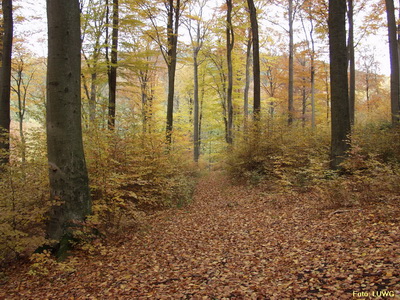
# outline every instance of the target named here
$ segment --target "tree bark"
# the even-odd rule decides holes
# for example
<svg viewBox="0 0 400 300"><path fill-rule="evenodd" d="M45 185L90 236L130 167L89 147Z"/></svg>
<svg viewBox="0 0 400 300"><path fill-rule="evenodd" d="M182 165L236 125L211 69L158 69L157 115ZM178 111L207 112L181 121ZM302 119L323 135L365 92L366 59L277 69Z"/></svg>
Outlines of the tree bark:
<svg viewBox="0 0 400 300"><path fill-rule="evenodd" d="M311 69L310 73L311 89L311 107L312 111L311 120L311 125L312 129L315 129L316 127L316 121L315 114L316 116L315 97L315 73L314 50L311 57Z"/></svg>
<svg viewBox="0 0 400 300"><path fill-rule="evenodd" d="M112 28L112 33L111 56L111 63L108 70L109 99L108 116L108 126L112 131L115 127L116 107L116 98L117 76L117 71L118 49L119 22L119 0L113 0L113 5Z"/></svg>
<svg viewBox="0 0 400 300"><path fill-rule="evenodd" d="M349 99L350 119L351 125L354 125L355 117L355 62L354 39L354 23L353 18L354 14L353 10L353 0L348 0L348 28L349 32L348 37L348 47L349 69Z"/></svg>
<svg viewBox="0 0 400 300"><path fill-rule="evenodd" d="M232 23L232 11L233 7L232 0L226 0L227 7L226 30L226 36L227 56L228 76L227 99L227 116L228 114L227 123L227 143L232 145L233 141L233 101L232 97L233 87L233 73L232 54L234 43L234 35Z"/></svg>
<svg viewBox="0 0 400 300"><path fill-rule="evenodd" d="M400 76L399 63L398 46L397 35L396 31L397 29L395 17L395 10L393 0L385 0L386 4L387 20L388 26L389 44L390 60L391 72L390 81L391 103L392 124L397 125L400 120L400 105L399 101L400 91Z"/></svg>
<svg viewBox="0 0 400 300"><path fill-rule="evenodd" d="M289 16L289 71L288 94L288 125L291 125L293 123L294 111L294 49L293 26L293 0L289 0L289 12L288 10Z"/></svg>
<svg viewBox="0 0 400 300"><path fill-rule="evenodd" d="M7 164L9 161L9 156L10 146L9 142L10 124L10 101L11 79L11 64L12 52L13 30L13 13L12 0L2 0L3 22L2 45L1 59L0 76L0 166Z"/></svg>
<svg viewBox="0 0 400 300"><path fill-rule="evenodd" d="M248 35L246 44L246 57L245 78L244 99L244 121L245 129L247 126L248 117L249 111L249 100L250 78L251 57L252 41L251 27L248 30Z"/></svg>
<svg viewBox="0 0 400 300"><path fill-rule="evenodd" d="M177 57L177 53L178 31L179 27L180 11L181 5L180 0L177 0L176 6L174 6L174 0L168 0L169 3L168 8L167 35L167 43L168 47L167 54L168 78L168 85L167 108L166 137L169 144L172 142L173 118L174 103L175 85L175 80Z"/></svg>
<svg viewBox="0 0 400 300"><path fill-rule="evenodd" d="M57 255L64 257L73 229L79 225L91 211L91 204L88 183L88 177L83 149L81 119L81 58L80 13L78 0L47 0L48 36L47 96L46 114L47 126L47 141L51 200L61 202L50 209L47 229L47 237L58 242Z"/></svg>
<svg viewBox="0 0 400 300"><path fill-rule="evenodd" d="M329 0L329 19L328 23L329 31L330 65L331 91L331 169L341 169L340 165L344 160L350 145L348 140L351 128L349 104L348 83L347 71L348 63L346 41L346 0Z"/></svg>
<svg viewBox="0 0 400 300"><path fill-rule="evenodd" d="M199 121L199 93L198 72L198 49L195 49L194 52L194 106L194 118L193 122L194 128L193 140L194 146L194 162L198 162L200 154L200 147L199 143L200 139L199 128L200 130Z"/></svg>
<svg viewBox="0 0 400 300"><path fill-rule="evenodd" d="M311 18L311 28L310 32L311 46L311 68L310 72L311 90L311 106L312 110L311 125L312 129L316 129L316 116L315 95L315 44L313 35L314 31L314 26Z"/></svg>
<svg viewBox="0 0 400 300"><path fill-rule="evenodd" d="M257 13L255 5L253 0L247 0L248 5L250 14L250 18L252 34L253 54L253 82L254 80L253 87L253 117L255 121L260 120L261 106L261 89L260 66L259 43L258 21L257 18Z"/></svg>

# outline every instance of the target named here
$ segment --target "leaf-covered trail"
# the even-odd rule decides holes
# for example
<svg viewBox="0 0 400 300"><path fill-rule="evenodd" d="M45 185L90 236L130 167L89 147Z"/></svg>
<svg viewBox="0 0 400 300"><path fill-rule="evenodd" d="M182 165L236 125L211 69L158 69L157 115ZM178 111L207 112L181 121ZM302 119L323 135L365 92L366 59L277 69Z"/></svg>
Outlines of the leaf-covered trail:
<svg viewBox="0 0 400 300"><path fill-rule="evenodd" d="M106 247L92 256L78 252L71 271L52 271L46 276L25 276L26 269L10 275L8 284L0 286L0 298L11 299L318 299L351 299L363 292L376 295L380 291L385 290L400 298L400 239L400 212L397 200L372 207L335 214L316 209L312 195L296 196L269 195L246 187L230 185L223 176L214 173L199 182L192 205L182 209L165 211L152 216L147 231L127 233L124 240Z"/></svg>

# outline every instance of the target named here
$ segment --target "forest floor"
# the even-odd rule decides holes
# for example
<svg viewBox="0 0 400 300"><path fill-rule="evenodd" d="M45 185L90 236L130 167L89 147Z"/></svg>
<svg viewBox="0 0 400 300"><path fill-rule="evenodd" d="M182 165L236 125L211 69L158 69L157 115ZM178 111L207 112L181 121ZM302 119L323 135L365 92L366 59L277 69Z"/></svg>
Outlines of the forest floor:
<svg viewBox="0 0 400 300"><path fill-rule="evenodd" d="M7 279L0 286L0 299L243 299L400 299L400 211L399 198L386 200L372 205L342 209L322 209L313 193L271 194L255 188L231 184L220 173L212 173L201 179L196 189L193 202L186 207L158 212L149 216L138 230L127 231L122 235L101 243L89 251L78 250L63 264L36 261L36 266L27 263L11 268L6 275ZM37 275L27 274L33 267Z"/></svg>

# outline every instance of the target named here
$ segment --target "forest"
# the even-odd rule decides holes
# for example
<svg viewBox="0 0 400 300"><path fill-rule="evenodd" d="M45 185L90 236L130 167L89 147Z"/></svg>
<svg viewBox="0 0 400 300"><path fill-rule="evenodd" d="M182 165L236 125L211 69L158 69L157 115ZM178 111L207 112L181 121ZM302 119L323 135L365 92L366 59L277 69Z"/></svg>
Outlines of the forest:
<svg viewBox="0 0 400 300"><path fill-rule="evenodd" d="M390 0L97 0L2 0L0 40L0 299L398 299L400 294L400 4Z"/></svg>

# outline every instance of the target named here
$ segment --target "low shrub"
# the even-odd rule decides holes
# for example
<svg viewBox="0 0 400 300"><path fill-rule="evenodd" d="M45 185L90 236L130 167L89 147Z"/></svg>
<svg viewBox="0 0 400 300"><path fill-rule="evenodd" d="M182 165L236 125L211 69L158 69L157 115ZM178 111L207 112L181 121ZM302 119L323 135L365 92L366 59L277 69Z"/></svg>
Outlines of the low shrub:
<svg viewBox="0 0 400 300"><path fill-rule="evenodd" d="M319 130L314 132L300 128L283 126L277 127L272 131L261 130L243 137L234 149L228 154L227 171L232 178L265 187L273 192L286 193L290 190L297 192L309 191L318 199L320 208L335 208L367 205L385 200L389 197L396 196L400 191L400 129L381 125L370 125L356 128L351 138L352 144L340 171L333 171L329 169L329 151L330 143L328 130Z"/></svg>
<svg viewBox="0 0 400 300"><path fill-rule="evenodd" d="M227 171L231 177L239 180L243 180L252 184L269 183L272 189L274 186L303 187L312 183L314 179L323 176L323 171L328 164L329 146L327 131L315 132L302 128L291 128L284 125L281 126L275 126L273 130L260 130L258 133L254 131L242 137L241 140L228 155L227 162Z"/></svg>
<svg viewBox="0 0 400 300"><path fill-rule="evenodd" d="M48 175L47 162L45 155L43 146L44 138L43 134L35 133L34 136L28 137L29 143L27 144L26 161L22 162L18 159L19 155L20 146L13 144L13 154L9 165L3 168L0 177L0 266L13 259L32 254L30 253L45 242L44 235L44 227L45 215L49 208L52 204L49 199Z"/></svg>
<svg viewBox="0 0 400 300"><path fill-rule="evenodd" d="M87 146L87 160L93 194L94 219L103 229L115 231L125 226L132 226L139 222L143 211L162 209L174 206L181 206L190 201L194 185L196 168L191 162L190 153L177 149L170 149L165 143L165 138L163 134L136 134L124 133L123 137L119 134L108 131L97 131L95 135L88 135Z"/></svg>

